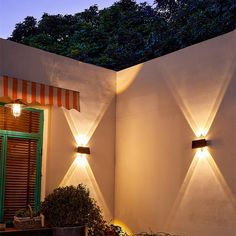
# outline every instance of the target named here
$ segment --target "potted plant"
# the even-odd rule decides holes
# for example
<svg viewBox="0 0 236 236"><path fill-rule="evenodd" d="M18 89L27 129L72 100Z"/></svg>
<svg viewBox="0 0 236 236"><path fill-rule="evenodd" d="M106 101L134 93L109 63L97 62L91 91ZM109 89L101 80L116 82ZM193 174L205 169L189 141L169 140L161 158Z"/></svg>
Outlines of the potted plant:
<svg viewBox="0 0 236 236"><path fill-rule="evenodd" d="M40 228L42 225L42 220L39 212L33 211L30 205L28 205L27 208L21 209L18 210L15 214L13 223L15 228L20 229L33 229Z"/></svg>
<svg viewBox="0 0 236 236"><path fill-rule="evenodd" d="M41 211L45 218L45 224L48 226L53 228L53 232L54 236L83 236L87 235L92 236L104 236L103 230L104 232L105 222L101 214L101 211L94 199L90 197L89 191L84 185L80 184L76 187L72 186L62 187L55 189L52 193L47 196L41 206Z"/></svg>
<svg viewBox="0 0 236 236"><path fill-rule="evenodd" d="M6 227L6 223L2 221L0 221L0 231L5 231Z"/></svg>

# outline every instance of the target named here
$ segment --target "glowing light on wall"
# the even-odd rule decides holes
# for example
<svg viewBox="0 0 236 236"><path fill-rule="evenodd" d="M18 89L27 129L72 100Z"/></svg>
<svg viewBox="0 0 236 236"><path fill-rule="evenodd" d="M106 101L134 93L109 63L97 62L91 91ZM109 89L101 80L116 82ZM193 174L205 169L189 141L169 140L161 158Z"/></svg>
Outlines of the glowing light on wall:
<svg viewBox="0 0 236 236"><path fill-rule="evenodd" d="M76 154L76 156L72 164L61 182L60 185L61 186L73 185L76 186L80 183L84 184L89 188L91 196L96 200L103 211L103 213L106 219L111 219L112 215L101 192L97 182L87 159L86 156L80 154Z"/></svg>
<svg viewBox="0 0 236 236"><path fill-rule="evenodd" d="M203 130L205 129L201 128L198 128L200 129L197 129L195 133L197 138L204 137L206 137L208 130L208 129Z"/></svg>
<svg viewBox="0 0 236 236"><path fill-rule="evenodd" d="M89 189L92 196L97 202L102 210L104 216L106 220L113 218L113 216L105 200L98 184L89 163L89 157L83 154L77 154L74 160L61 182L59 186L73 185L77 186L80 182L81 183L85 184ZM72 110L67 110L62 108L67 121L71 131L78 146L85 147L89 145L89 142L106 111L113 97L111 97L108 102L100 104L93 109L94 113L90 114L85 112L79 112ZM114 93L110 95L114 96Z"/></svg>
<svg viewBox="0 0 236 236"><path fill-rule="evenodd" d="M89 155L90 153L90 148L88 147L82 146L78 146L77 148L77 152L84 155Z"/></svg>
<svg viewBox="0 0 236 236"><path fill-rule="evenodd" d="M188 78L190 75L186 75L183 71L183 75L179 74L177 79L175 71L178 67L178 63L172 68L168 67L167 69L165 64L162 64L163 68L163 76L175 99L178 105L185 117L190 126L197 137L206 136L213 122L224 96L230 82L233 77L232 75L234 72L234 64L222 64L218 68L214 68L214 74L208 66L204 64L204 72L200 69L202 65L195 66L194 71L199 66L199 79L194 81ZM209 75L215 76L213 80L209 80Z"/></svg>
<svg viewBox="0 0 236 236"><path fill-rule="evenodd" d="M204 138L196 140L194 140L192 142L192 149L200 148L204 148L204 147L208 146L208 141Z"/></svg>
<svg viewBox="0 0 236 236"><path fill-rule="evenodd" d="M139 73L143 66L143 64L139 64L137 65L132 67L121 71L117 73L117 94L119 94L125 91L134 81L137 77L138 73Z"/></svg>
<svg viewBox="0 0 236 236"><path fill-rule="evenodd" d="M199 229L197 235L207 235L204 226L207 221L212 234L219 234L219 229L214 222L227 222L229 231L228 233L234 232L234 223L236 219L236 214L235 199L209 151L209 148L208 147L198 148L186 175L167 221L166 227L167 231L180 232L191 232L191 229L195 228ZM234 69L233 64L221 64L218 68L214 68L214 72L208 71L210 67L205 66L202 75L199 69L199 78L194 82L197 84L188 84L194 81L189 79L185 73L176 78L174 71L178 66L174 67L172 71L168 66L163 73L166 82L185 118L195 134L196 137L202 139L206 138L217 113L224 97L226 91L230 82L233 77ZM211 80L208 79L211 74L216 76ZM206 87L201 85L206 83ZM227 234L225 231L221 234ZM194 70L199 67L195 66Z"/></svg>
<svg viewBox="0 0 236 236"><path fill-rule="evenodd" d="M88 163L87 159L85 155L77 154L77 155L74 162L75 164L76 165L80 167L85 168L88 164Z"/></svg>
<svg viewBox="0 0 236 236"><path fill-rule="evenodd" d="M123 222L118 219L115 219L113 222L114 225L120 226L123 230L124 231L129 235L133 235L133 233L129 227Z"/></svg>
<svg viewBox="0 0 236 236"><path fill-rule="evenodd" d="M110 104L110 100L107 104L102 104L101 110L100 110L94 114L89 114L91 115L87 118L81 116L85 115L84 113L75 111L76 110L67 110L63 108L62 107L65 116L78 146L86 146L89 142L104 115L107 109Z"/></svg>
<svg viewBox="0 0 236 236"><path fill-rule="evenodd" d="M88 137L85 135L79 135L75 136L76 141L79 146L86 146L88 143Z"/></svg>
<svg viewBox="0 0 236 236"><path fill-rule="evenodd" d="M236 218L236 204L235 199L219 169L211 155L206 148L197 150L197 151L181 187L166 224L166 229L178 232L187 232L197 227L199 235L206 235L206 230L210 230L213 235L219 233L219 229L215 222L227 222L228 233L233 232ZM208 222L208 228L205 227L206 222Z"/></svg>
<svg viewBox="0 0 236 236"><path fill-rule="evenodd" d="M200 158L198 159L207 158L209 155L209 151L208 153L207 147L203 147L205 148L199 148L196 153L196 157Z"/></svg>

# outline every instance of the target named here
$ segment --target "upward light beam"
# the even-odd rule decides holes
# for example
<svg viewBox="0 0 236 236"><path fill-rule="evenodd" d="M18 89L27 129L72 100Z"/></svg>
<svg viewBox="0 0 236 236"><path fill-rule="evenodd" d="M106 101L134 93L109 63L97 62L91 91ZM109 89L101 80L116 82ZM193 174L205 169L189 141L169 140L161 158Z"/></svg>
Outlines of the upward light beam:
<svg viewBox="0 0 236 236"><path fill-rule="evenodd" d="M204 57L205 62L204 66L202 62L201 62L193 67L194 63L193 58L188 59L191 61L184 65L190 67L187 73L181 71L183 65L182 65L180 61L180 65L173 65L167 68L164 62L163 67L162 75L165 80L177 103L188 123L197 137L206 136L213 122L229 84L234 74L234 59L228 60L233 55L228 55L225 61L221 59L222 63L214 66L214 71L212 68L212 64L207 62L212 61L212 54L207 61ZM179 67L181 72L178 73L178 77L176 77L176 71ZM198 77L193 80L191 79L192 75L196 77L195 73Z"/></svg>
<svg viewBox="0 0 236 236"><path fill-rule="evenodd" d="M187 173L173 207L166 224L166 229L178 232L191 232L195 235L204 235L207 233L204 226L207 222L212 234L218 234L221 229L217 226L217 222L223 222L227 230L220 234L225 235L230 234L235 231L234 223L236 219L236 204L235 199L231 191L214 160L207 148L202 149L198 149ZM177 78L167 71L166 81L176 101L188 123L197 137L206 137L215 118L234 73L233 64L219 65L219 68L215 68L214 78L210 80L205 75L199 76L199 81L196 82L196 87L190 83L193 81L186 78ZM197 228L197 233L192 231Z"/></svg>
<svg viewBox="0 0 236 236"><path fill-rule="evenodd" d="M97 182L92 170L86 157L84 154L76 154L75 158L73 162L60 184L60 186L72 185L76 186L80 183L84 184L89 188L91 195L97 202L101 208L103 212L105 219L112 219L113 216L105 200ZM88 122L82 118L80 114L76 111L70 110L70 111L63 109L66 118L72 133L78 146L87 146L91 138L109 105L110 104L103 104L103 109L101 109L99 115L95 117L92 121Z"/></svg>

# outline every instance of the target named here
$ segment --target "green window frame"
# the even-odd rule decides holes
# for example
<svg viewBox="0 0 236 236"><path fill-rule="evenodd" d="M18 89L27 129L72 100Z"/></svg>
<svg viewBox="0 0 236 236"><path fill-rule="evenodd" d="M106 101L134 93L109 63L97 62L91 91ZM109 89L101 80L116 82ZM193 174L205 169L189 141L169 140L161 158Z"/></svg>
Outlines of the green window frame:
<svg viewBox="0 0 236 236"><path fill-rule="evenodd" d="M25 108L25 110L28 110L34 112L38 112L40 115L40 121L39 126L40 124L39 132L37 133L30 133L14 131L4 130L0 130L0 136L2 139L2 144L0 156L0 221L2 221L4 217L4 201L5 187L6 165L6 160L7 152L6 154L7 144L7 139L9 138L13 138L32 139L37 140L36 162L36 172L35 191L35 195L34 199L35 209L36 211L40 209L41 191L41 184L42 162L42 152L43 136L44 114L43 110L31 108ZM0 104L1 107L5 104Z"/></svg>

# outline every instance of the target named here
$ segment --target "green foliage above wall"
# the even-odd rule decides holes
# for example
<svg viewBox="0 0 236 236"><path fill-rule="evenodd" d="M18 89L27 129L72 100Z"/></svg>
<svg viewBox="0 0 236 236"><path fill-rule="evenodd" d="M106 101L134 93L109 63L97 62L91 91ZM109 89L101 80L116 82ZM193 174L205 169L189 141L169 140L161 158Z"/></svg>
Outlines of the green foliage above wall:
<svg viewBox="0 0 236 236"><path fill-rule="evenodd" d="M152 6L146 3L137 4L134 0L121 0L116 2L111 6L102 10L98 10L98 6L94 5L80 13L73 15L54 15L44 14L39 22L34 18L29 16L21 23L16 24L10 40L76 59L81 61L116 70L119 70L151 59L208 39L231 31L236 28L236 0L155 0Z"/></svg>

